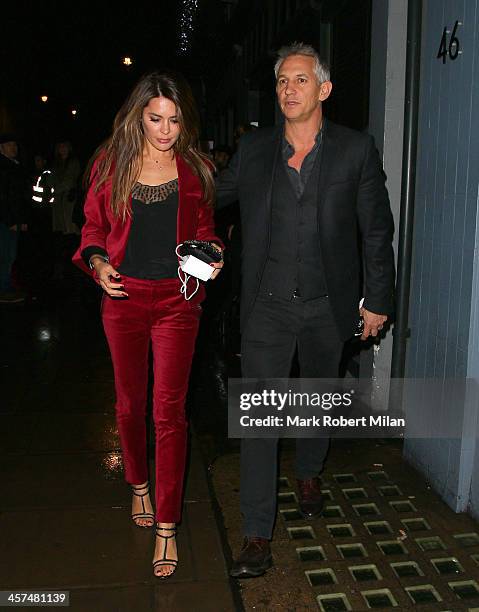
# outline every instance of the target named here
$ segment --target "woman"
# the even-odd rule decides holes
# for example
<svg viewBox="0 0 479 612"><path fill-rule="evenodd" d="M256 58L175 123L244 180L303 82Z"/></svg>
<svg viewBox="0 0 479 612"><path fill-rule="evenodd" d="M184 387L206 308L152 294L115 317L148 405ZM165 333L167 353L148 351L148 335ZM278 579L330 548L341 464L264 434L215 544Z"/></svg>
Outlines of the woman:
<svg viewBox="0 0 479 612"><path fill-rule="evenodd" d="M132 518L139 527L151 527L156 522L156 544L153 562L155 575L164 578L175 572L178 561L175 534L180 517L186 452L187 426L184 407L190 369L205 290L203 286L188 301L181 291L175 247L187 239L216 241L215 247L221 250L221 243L214 234L212 201L214 188L210 162L198 150L198 116L190 88L181 76L170 73L150 73L140 80L116 116L111 137L101 149L92 167L90 187L85 200L85 223L80 247L73 259L76 264L93 274L103 289L102 317L114 367L117 421L123 451L126 481L133 486ZM149 495L146 449L146 410L149 348L151 342L153 356L153 415L156 437L156 510L154 515ZM212 279L219 273L222 263L217 263L212 270ZM189 296L195 287L187 287Z"/></svg>

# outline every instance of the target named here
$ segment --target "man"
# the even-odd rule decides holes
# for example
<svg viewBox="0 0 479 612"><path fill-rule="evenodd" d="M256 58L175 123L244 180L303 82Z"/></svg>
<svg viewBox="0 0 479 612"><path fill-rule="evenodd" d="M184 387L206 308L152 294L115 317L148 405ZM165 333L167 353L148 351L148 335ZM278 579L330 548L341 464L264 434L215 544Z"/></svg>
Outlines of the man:
<svg viewBox="0 0 479 612"><path fill-rule="evenodd" d="M361 313L364 319L363 339L378 335L391 311L394 271L392 246L393 222L380 161L371 137L334 124L323 117L322 104L330 95L332 87L328 70L312 47L297 43L281 49L275 67L277 96L285 125L244 135L228 169L219 177L218 202L221 207L239 198L243 233L241 321L242 334L242 375L247 378L288 378L295 349L297 349L301 376L309 378L336 378L344 341L353 336L359 320L358 303L362 293L365 298ZM277 439L243 439L241 449L241 504L244 538L243 547L231 570L233 577L250 577L262 575L272 563L270 543L276 513L277 459ZM329 443L327 439L305 439L296 445L296 466L300 508L305 518L320 515L323 504L318 475L322 470ZM364 294L360 287L361 247L364 267Z"/></svg>
<svg viewBox="0 0 479 612"><path fill-rule="evenodd" d="M17 256L18 235L20 231L26 231L27 227L30 193L30 188L27 177L21 168L17 160L18 148L15 136L11 134L2 134L0 138L0 303L19 302L24 300L24 296L14 289L12 282L12 268Z"/></svg>
<svg viewBox="0 0 479 612"><path fill-rule="evenodd" d="M53 236L52 231L52 208L54 200L54 193L52 172L48 167L47 159L40 152L34 155L34 163L33 172L29 178L33 181L32 190L32 202L31 206L28 239L23 250L23 257L25 269L25 275L31 299L35 299L48 285L54 263L52 243Z"/></svg>
<svg viewBox="0 0 479 612"><path fill-rule="evenodd" d="M213 160L216 168L217 173L220 174L228 165L229 161L231 157L231 149L226 145L220 145L215 147L212 151Z"/></svg>

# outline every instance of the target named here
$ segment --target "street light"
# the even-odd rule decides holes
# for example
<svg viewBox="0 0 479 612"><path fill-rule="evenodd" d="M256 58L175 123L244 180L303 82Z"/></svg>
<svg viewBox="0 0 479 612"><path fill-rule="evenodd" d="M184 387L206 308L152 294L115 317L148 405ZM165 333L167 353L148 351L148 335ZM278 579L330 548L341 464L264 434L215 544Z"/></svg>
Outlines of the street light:
<svg viewBox="0 0 479 612"><path fill-rule="evenodd" d="M127 56L123 58L123 62L122 63L126 66L131 66L133 62L131 58Z"/></svg>
<svg viewBox="0 0 479 612"><path fill-rule="evenodd" d="M42 97L41 95L41 100L44 104L45 103L48 101L48 96L44 95Z"/></svg>
<svg viewBox="0 0 479 612"><path fill-rule="evenodd" d="M76 109L72 109L72 110L71 112L73 116L76 116L77 115L77 111Z"/></svg>

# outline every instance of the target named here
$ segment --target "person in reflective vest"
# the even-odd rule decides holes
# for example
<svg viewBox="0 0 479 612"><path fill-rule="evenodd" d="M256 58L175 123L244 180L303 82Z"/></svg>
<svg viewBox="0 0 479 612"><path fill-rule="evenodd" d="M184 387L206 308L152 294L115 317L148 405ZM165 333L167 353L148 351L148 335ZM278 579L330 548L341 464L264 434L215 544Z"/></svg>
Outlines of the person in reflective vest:
<svg viewBox="0 0 479 612"><path fill-rule="evenodd" d="M32 203L35 210L41 207L51 207L54 201L54 188L52 182L52 172L46 168L47 162L45 158L41 155L35 155L34 162L35 169L32 199Z"/></svg>

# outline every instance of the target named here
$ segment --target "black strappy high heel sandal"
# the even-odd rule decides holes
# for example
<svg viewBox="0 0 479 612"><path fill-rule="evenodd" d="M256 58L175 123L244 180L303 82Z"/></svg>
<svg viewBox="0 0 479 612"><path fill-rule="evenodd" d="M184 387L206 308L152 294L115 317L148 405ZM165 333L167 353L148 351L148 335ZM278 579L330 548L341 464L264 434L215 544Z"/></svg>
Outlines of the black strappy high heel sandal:
<svg viewBox="0 0 479 612"><path fill-rule="evenodd" d="M149 494L149 482L144 485L131 485L132 491L134 495L141 498L142 508L142 512L132 514L131 516L135 524L136 525L141 528L149 528L153 526L155 517L153 513L149 512L146 512L145 506L143 498ZM141 525L137 523L137 519L151 519L151 524ZM143 493L139 493L139 491L145 490L146 489Z"/></svg>
<svg viewBox="0 0 479 612"><path fill-rule="evenodd" d="M166 553L167 549L168 539L175 537L177 532L177 526L170 528L160 527L156 527L156 537L161 537L164 541L164 547L163 551L162 558L158 560L153 562L154 575L159 578L164 579L170 577L176 570L178 563L178 559L170 559L166 557ZM175 568L168 574L164 575L160 575L156 574L156 568L165 565L171 565ZM160 531L167 531L174 532L169 535L164 535L158 532Z"/></svg>

